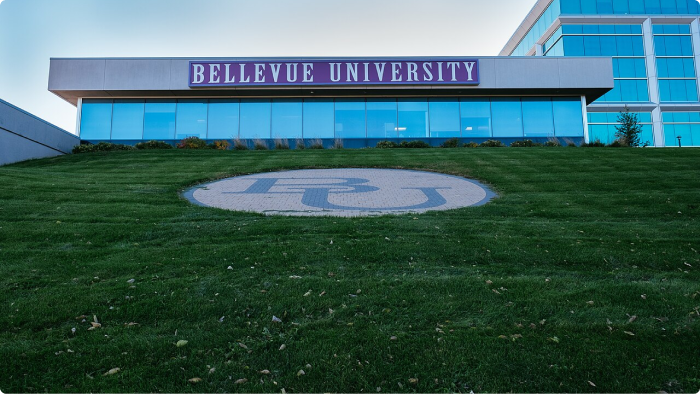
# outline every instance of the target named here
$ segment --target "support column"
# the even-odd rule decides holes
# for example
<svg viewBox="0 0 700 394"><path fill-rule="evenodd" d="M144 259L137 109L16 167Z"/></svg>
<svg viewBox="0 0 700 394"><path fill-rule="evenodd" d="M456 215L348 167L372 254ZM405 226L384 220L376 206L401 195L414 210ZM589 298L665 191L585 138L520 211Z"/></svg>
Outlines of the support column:
<svg viewBox="0 0 700 394"><path fill-rule="evenodd" d="M83 98L78 98L77 104L76 123L76 134L80 139L81 131L81 126L82 106Z"/></svg>
<svg viewBox="0 0 700 394"><path fill-rule="evenodd" d="M656 108L652 112L654 143L655 147L664 147L664 142L663 129L661 121L661 117L659 107L660 100L657 69L656 64L656 59L654 51L654 43L651 19L647 18L642 25L645 53L648 81L650 102L656 104Z"/></svg>
<svg viewBox="0 0 700 394"><path fill-rule="evenodd" d="M585 96L581 96L581 103L583 120L584 136L584 142L586 143L590 143L589 132L587 116L587 105L586 98Z"/></svg>

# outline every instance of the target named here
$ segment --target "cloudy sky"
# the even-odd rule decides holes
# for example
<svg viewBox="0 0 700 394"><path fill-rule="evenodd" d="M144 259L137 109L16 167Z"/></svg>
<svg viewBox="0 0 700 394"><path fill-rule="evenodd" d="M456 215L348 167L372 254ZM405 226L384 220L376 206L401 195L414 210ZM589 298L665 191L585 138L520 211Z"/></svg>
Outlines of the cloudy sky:
<svg viewBox="0 0 700 394"><path fill-rule="evenodd" d="M47 91L50 57L157 57L388 56L496 56L537 0L0 0L0 98L72 132L75 128L76 109Z"/></svg>

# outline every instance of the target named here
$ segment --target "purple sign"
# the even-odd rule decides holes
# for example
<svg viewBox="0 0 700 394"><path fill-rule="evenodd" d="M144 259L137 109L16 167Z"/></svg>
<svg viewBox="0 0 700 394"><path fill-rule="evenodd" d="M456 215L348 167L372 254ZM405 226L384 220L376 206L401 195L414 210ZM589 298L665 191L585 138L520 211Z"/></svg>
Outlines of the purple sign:
<svg viewBox="0 0 700 394"><path fill-rule="evenodd" d="M190 61L189 87L224 87L229 86L242 87L269 86L338 85L441 85L445 84L464 85L479 85L479 64L477 59L450 59L437 61L385 60L340 60L318 61L289 60L283 61L214 61Z"/></svg>

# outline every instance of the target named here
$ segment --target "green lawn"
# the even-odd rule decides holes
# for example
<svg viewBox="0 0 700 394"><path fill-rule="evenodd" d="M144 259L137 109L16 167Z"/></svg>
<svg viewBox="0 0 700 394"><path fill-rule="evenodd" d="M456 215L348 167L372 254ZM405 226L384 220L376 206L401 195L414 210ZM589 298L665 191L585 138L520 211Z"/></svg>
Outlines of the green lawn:
<svg viewBox="0 0 700 394"><path fill-rule="evenodd" d="M0 167L0 390L7 392L154 392L319 392L323 391L418 392L696 392L700 387L700 149L485 148L481 149L367 150L236 152L204 151L146 151L75 155ZM282 169L362 166L425 169L471 177L490 185L500 197L484 207L415 215L357 219L272 217L197 207L180 198L179 191L198 183L227 176ZM94 316L102 326L89 331Z"/></svg>

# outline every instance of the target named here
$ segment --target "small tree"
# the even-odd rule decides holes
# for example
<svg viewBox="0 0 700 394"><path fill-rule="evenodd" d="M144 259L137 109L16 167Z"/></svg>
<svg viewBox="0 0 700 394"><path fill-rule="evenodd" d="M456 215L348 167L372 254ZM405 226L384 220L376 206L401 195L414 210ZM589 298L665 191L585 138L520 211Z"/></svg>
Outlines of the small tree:
<svg viewBox="0 0 700 394"><path fill-rule="evenodd" d="M629 108L625 105L625 110L620 112L617 119L619 126L615 126L616 130L615 136L622 145L632 147L638 147L640 144L640 136L642 129L639 123L638 115L635 113L630 113Z"/></svg>

